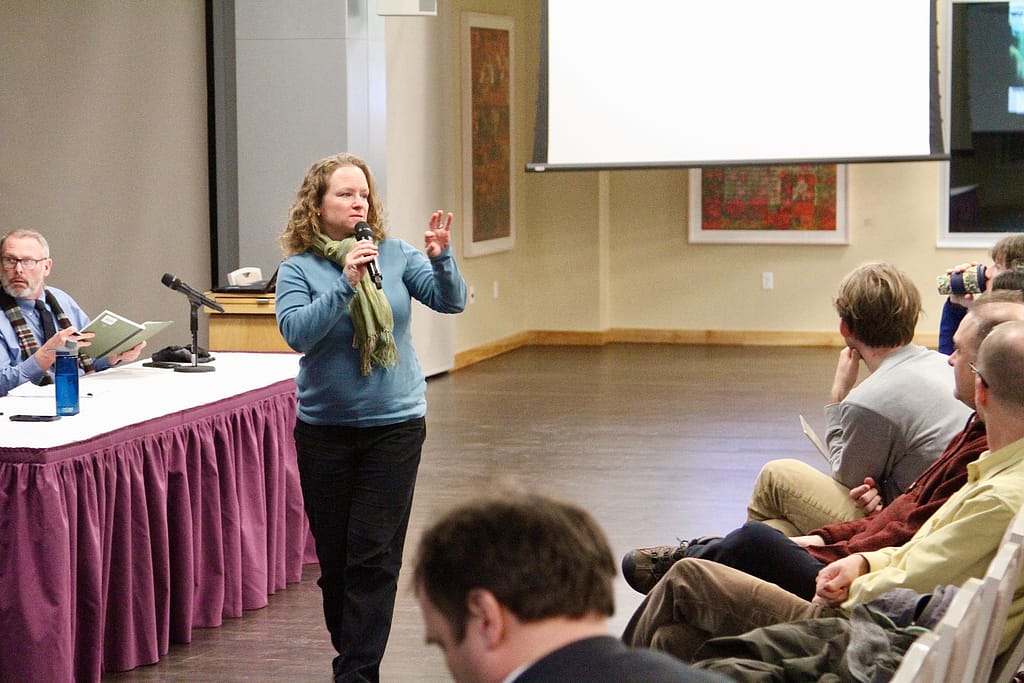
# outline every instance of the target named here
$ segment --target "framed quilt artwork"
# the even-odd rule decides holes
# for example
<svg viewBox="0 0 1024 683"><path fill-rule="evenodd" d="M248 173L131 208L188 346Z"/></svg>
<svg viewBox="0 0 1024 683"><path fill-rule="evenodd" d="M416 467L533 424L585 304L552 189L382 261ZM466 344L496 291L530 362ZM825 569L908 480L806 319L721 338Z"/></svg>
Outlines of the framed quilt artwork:
<svg viewBox="0 0 1024 683"><path fill-rule="evenodd" d="M689 238L691 242L718 243L810 244L849 244L846 215L846 166L833 164L796 164L789 165L716 167L691 170L689 176Z"/></svg>
<svg viewBox="0 0 1024 683"><path fill-rule="evenodd" d="M514 76L513 71L514 24L510 17L471 13L462 13L462 101L464 216L464 255L468 257L484 255L510 249L514 246L515 232L513 204L514 182L511 155L514 144L512 121Z"/></svg>

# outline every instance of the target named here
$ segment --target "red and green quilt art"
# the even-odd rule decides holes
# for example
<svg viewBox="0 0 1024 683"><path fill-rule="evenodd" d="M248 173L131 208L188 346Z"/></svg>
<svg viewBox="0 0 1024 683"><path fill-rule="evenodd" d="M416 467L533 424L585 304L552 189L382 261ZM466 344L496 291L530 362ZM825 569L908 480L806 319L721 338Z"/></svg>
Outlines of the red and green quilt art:
<svg viewBox="0 0 1024 683"><path fill-rule="evenodd" d="M812 230L819 231L836 230L837 167L833 164L808 164L801 165L723 167L703 169L701 182L702 230Z"/></svg>

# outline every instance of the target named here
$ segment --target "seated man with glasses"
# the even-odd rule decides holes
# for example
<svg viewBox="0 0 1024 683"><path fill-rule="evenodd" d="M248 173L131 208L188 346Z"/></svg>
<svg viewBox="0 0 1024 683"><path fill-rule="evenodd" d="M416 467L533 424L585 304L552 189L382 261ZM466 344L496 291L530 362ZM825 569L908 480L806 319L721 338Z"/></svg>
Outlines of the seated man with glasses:
<svg viewBox="0 0 1024 683"><path fill-rule="evenodd" d="M10 232L0 240L0 286L0 306L5 314L0 320L0 332L6 351L0 354L0 397L25 382L46 384L52 381L49 371L56 358L56 350L65 346L68 340L76 340L84 349L88 344L87 337L79 336L78 330L88 325L90 319L70 296L60 289L43 286L52 268L48 243L43 235L34 231L21 229ZM145 342L129 350L103 359L91 359L86 352L80 355L80 364L85 372L100 371L122 362L131 362L138 358Z"/></svg>

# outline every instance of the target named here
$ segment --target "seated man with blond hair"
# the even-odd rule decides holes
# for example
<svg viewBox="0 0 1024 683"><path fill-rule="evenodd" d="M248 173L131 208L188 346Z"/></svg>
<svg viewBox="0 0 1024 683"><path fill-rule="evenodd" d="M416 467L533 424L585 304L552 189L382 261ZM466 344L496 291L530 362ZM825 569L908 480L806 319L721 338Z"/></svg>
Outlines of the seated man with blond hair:
<svg viewBox="0 0 1024 683"><path fill-rule="evenodd" d="M841 351L829 402L825 409L831 476L799 460L783 459L766 462L757 478L748 507L748 521L760 522L793 538L833 524L861 519L894 501L935 461L968 421L972 409L955 397L953 372L946 356L911 343L922 304L918 290L904 273L887 263L867 263L843 277L835 302L846 347ZM678 545L639 548L627 553L622 562L623 575L633 588L645 594L676 560L690 556L703 556L707 545L720 537L703 537L694 541L682 540ZM861 362L871 373L856 387Z"/></svg>
<svg viewBox="0 0 1024 683"><path fill-rule="evenodd" d="M920 293L906 274L887 263L869 263L856 268L841 281L835 303L841 333L847 346L841 352L825 412L826 426L825 441L831 466L831 478L801 461L785 459L768 462L759 474L748 506L748 520L761 521L793 537L830 523L860 518L893 500L911 484L940 454L970 416L970 409L953 396L953 374L944 355L912 343L921 307ZM861 364L871 373L857 385Z"/></svg>

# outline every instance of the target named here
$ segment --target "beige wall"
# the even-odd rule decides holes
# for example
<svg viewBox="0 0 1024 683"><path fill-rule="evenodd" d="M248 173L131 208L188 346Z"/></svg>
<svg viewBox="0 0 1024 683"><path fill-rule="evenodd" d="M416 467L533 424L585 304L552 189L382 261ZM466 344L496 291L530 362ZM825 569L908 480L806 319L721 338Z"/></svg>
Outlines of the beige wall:
<svg viewBox="0 0 1024 683"><path fill-rule="evenodd" d="M939 190L937 163L861 165L849 167L850 246L767 246L693 245L687 241L687 171L677 170L525 174L532 144L540 20L540 0L442 0L438 18L388 18L389 105L399 101L388 113L390 211L413 227L423 211L444 206L462 213L459 22L462 11L504 14L515 19L516 47L515 149L517 244L511 251L481 257L459 258L463 273L476 292L476 302L455 319L455 350L464 353L534 330L597 332L616 329L690 332L719 331L833 333L836 325L830 302L839 278L853 266L870 259L889 259L907 270L922 289L926 310L918 331L934 338L942 300L934 291L934 276L953 263L986 257L983 249L937 249ZM8 0L0 4L0 224L39 227L54 239L54 284L72 290L89 312L110 307L138 320L170 317L179 321L172 339L157 338L159 345L186 341L187 303L157 282L164 271L204 287L209 281L205 97L205 57L202 3L182 0L145 3ZM769 292L760 290L760 273L773 271L777 288ZM609 84L610 96L629 96L629 83Z"/></svg>
<svg viewBox="0 0 1024 683"><path fill-rule="evenodd" d="M204 12L202 1L170 0L152 3L93 1L5 0L0 7L0 232L16 227L37 228L49 237L54 264L50 284L70 290L82 306L93 315L107 307L137 321L173 319L177 325L153 338L154 349L190 341L188 300L159 284L164 271L202 287L209 284L209 233L207 169Z"/></svg>
<svg viewBox="0 0 1024 683"><path fill-rule="evenodd" d="M921 326L930 332L937 325L941 302L931 283L950 260L984 255L974 252L957 255L935 248L938 195L934 164L921 163L849 166L851 244L847 246L731 245L689 244L686 237L687 227L686 175L681 172L641 172L612 174L612 234L637 234L639 238L617 246L612 271L612 326L696 329L833 331L837 323L830 302L841 275L865 260L886 259L902 266L920 286L929 311ZM644 264L650 297L631 298L628 284L634 277L632 264ZM774 272L775 290L761 290L761 272ZM638 218L632 210L633 205L649 206L662 204ZM633 232L626 228L638 220L642 221Z"/></svg>

